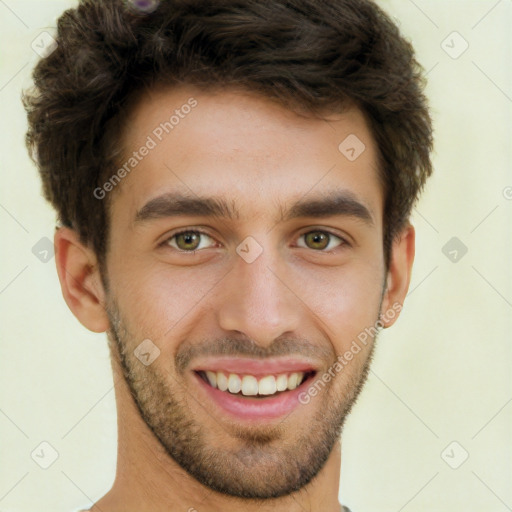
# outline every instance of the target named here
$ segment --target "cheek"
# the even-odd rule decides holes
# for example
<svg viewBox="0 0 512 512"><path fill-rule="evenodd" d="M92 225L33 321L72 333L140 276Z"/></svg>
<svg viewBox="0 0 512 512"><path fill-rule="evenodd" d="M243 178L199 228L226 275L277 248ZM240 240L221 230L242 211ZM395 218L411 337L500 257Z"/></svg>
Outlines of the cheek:
<svg viewBox="0 0 512 512"><path fill-rule="evenodd" d="M175 268L159 264L139 266L126 264L117 270L117 276L120 280L115 289L116 299L123 315L135 334L139 337L146 337L156 341L169 337L171 331L175 332L187 323L189 317L196 315L201 306L202 301L223 275L212 268L208 270L199 266L184 268Z"/></svg>
<svg viewBox="0 0 512 512"><path fill-rule="evenodd" d="M380 268L354 264L346 267L333 270L311 273L306 280L303 273L301 278L300 295L306 304L319 320L319 327L326 330L337 352L344 350L362 332L367 328L374 326L378 318L382 291L383 275Z"/></svg>

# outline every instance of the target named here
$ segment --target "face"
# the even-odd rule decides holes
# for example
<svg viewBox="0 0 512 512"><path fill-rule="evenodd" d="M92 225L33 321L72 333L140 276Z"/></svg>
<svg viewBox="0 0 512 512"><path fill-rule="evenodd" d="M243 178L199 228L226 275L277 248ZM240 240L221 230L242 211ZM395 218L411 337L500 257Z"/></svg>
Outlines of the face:
<svg viewBox="0 0 512 512"><path fill-rule="evenodd" d="M364 383L375 340L369 338L340 370L336 365L364 329L375 325L381 311L386 276L382 245L383 194L378 177L376 147L363 116L356 108L323 120L302 117L254 94L226 90L213 94L185 88L150 93L136 106L124 136L128 173L111 193L111 231L106 267L108 282L107 302L113 343L140 414L171 458L202 484L221 493L244 498L268 498L286 495L305 486L321 470L340 435L345 417ZM295 387L293 373L307 379L296 388L269 395L278 386ZM257 381L257 396L237 393L237 378L229 375L238 375L247 394ZM215 388L205 381L214 374L218 387L230 386L227 391ZM359 139L354 153L340 143ZM320 381L315 394L305 401L304 394ZM177 110L171 125L161 125Z"/></svg>

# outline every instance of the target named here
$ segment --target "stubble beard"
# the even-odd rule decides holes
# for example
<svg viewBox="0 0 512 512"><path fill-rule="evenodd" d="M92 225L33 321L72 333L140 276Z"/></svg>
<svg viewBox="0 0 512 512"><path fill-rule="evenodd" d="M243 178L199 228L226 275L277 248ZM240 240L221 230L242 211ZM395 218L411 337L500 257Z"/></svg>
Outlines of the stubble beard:
<svg viewBox="0 0 512 512"><path fill-rule="evenodd" d="M110 300L107 310L110 321L109 341L111 356L119 360L124 376L141 417L169 456L192 477L206 487L222 494L246 500L266 500L285 496L304 488L323 468L341 434L346 418L363 388L368 376L375 346L375 338L363 364L350 366L351 375L344 382L342 391L331 386L311 400L323 400L323 406L318 407L308 426L296 421L293 426L284 419L280 424L249 429L232 423L223 427L217 420L216 427L222 427L232 447L234 440L238 440L236 449L227 450L208 441L209 427L195 417L191 411L200 403L170 371L166 376L157 365L144 366L135 356L133 351L140 341L130 333L115 301ZM216 420L210 415L211 422Z"/></svg>

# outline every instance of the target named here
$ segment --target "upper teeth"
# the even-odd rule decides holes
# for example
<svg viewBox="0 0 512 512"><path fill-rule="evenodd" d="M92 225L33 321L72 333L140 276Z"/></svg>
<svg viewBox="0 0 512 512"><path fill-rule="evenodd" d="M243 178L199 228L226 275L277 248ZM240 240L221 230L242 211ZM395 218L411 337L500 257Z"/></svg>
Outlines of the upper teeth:
<svg viewBox="0 0 512 512"><path fill-rule="evenodd" d="M235 394L239 392L246 396L263 395L271 395L277 392L287 390L292 390L300 385L305 374L304 372L296 372L289 374L281 374L276 377L273 375L268 375L263 377L258 380L255 376L249 375L240 376L236 374L231 373L227 376L222 372L206 371L205 374L211 386L217 388L222 391L228 391Z"/></svg>

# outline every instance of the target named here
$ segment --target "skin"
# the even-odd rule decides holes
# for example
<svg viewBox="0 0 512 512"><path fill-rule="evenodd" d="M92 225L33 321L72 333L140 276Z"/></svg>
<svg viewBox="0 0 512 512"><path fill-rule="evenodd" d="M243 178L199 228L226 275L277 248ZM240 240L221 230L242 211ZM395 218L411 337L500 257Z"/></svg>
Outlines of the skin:
<svg viewBox="0 0 512 512"><path fill-rule="evenodd" d="M405 300L414 256L414 229L409 223L393 244L389 269L385 270L383 248L383 192L378 176L376 146L362 113L355 106L326 120L302 117L259 95L230 89L206 92L185 86L169 90L154 90L145 94L133 109L123 137L127 157L144 143L155 128L192 96L199 104L164 138L111 193L111 232L104 274L109 284L102 281L95 252L81 243L74 231L63 227L55 233L56 261L64 299L79 321L92 332L109 332L118 416L118 463L114 487L90 510L107 512L196 510L200 512L340 511L338 499L341 456L340 434L345 419L366 378L375 342L373 338L309 403L298 406L285 418L251 425L235 422L199 393L191 368L199 355L224 353L255 358L271 355L308 355L323 375L366 327L373 326L382 314L384 328L392 325L399 315L388 318L385 313ZM166 192L220 197L237 206L240 216L232 219L205 216L166 217L134 222L136 214L148 201ZM348 191L371 212L372 224L349 215L329 215L322 218L297 218L283 222L281 216L295 201L325 197L334 190ZM355 161L349 161L337 148L349 134L355 134L367 147ZM207 233L195 254L183 252L193 244L171 236L180 229L201 229ZM132 353L144 339L151 339L161 354L146 367ZM264 251L250 264L235 252L238 245L251 235ZM305 236L312 231L335 234L323 245Z"/></svg>

